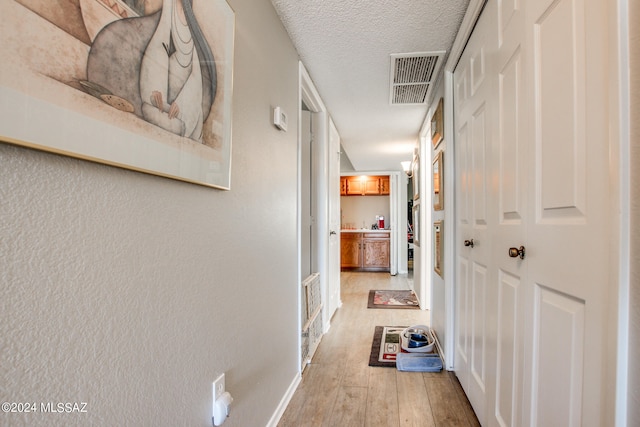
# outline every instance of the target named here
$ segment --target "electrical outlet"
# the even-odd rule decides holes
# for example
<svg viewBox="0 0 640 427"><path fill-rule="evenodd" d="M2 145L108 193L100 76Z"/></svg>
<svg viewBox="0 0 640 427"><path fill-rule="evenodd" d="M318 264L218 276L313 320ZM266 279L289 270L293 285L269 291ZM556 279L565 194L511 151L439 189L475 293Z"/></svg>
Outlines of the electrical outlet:
<svg viewBox="0 0 640 427"><path fill-rule="evenodd" d="M216 401L220 398L225 391L225 375L223 372L213 383L213 400L214 406Z"/></svg>

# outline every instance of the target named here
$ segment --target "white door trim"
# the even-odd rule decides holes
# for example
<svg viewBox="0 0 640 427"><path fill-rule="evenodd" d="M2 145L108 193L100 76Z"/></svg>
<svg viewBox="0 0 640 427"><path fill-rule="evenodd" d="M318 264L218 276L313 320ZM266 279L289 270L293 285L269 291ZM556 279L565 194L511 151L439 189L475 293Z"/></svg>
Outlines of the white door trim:
<svg viewBox="0 0 640 427"><path fill-rule="evenodd" d="M615 421L616 427L628 426L638 420L629 419L628 405L629 369L629 346L630 318L631 252L632 215L631 202L631 125L632 109L630 100L632 75L630 75L631 66L630 49L631 32L629 27L631 18L629 0L617 0L616 17L617 27L612 35L613 43L618 43L616 79L612 79L617 86L612 90L617 93L617 105L612 105L612 110L618 112L617 126L612 126L612 131L618 134L611 137L612 151L612 164L617 163L619 185L618 192L619 222L618 226L619 238L618 246L619 254L617 270L619 287L617 302L617 339Z"/></svg>
<svg viewBox="0 0 640 427"><path fill-rule="evenodd" d="M488 0L471 0L464 17L455 39L448 59L445 65L445 73L453 73L457 65L479 17L487 1Z"/></svg>
<svg viewBox="0 0 640 427"><path fill-rule="evenodd" d="M390 274L396 276L399 272L399 246L402 236L406 236L406 233L402 233L404 223L399 220L400 201L399 172L389 172L390 182L390 219L389 217L391 231L390 250Z"/></svg>

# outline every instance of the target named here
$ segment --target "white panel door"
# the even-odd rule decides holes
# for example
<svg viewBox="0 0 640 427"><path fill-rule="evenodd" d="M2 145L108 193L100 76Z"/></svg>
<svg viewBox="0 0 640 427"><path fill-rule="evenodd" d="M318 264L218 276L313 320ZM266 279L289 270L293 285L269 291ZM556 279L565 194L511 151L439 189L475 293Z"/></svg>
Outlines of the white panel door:
<svg viewBox="0 0 640 427"><path fill-rule="evenodd" d="M528 268L527 293L529 316L525 354L525 399L530 425L561 426L589 426L610 425L610 419L605 419L604 372L606 368L607 340L606 334L610 253L609 243L611 230L608 216L610 204L609 185L608 100L607 3L597 0L541 0L527 3L526 24L531 83L529 96L532 106L531 158L535 160L528 174L532 200L529 204L526 245Z"/></svg>
<svg viewBox="0 0 640 427"><path fill-rule="evenodd" d="M341 304L340 293L341 284L340 281L340 178L340 137L336 128L331 118L329 124L328 172L328 195L329 225L328 262L328 317L329 319Z"/></svg>
<svg viewBox="0 0 640 427"><path fill-rule="evenodd" d="M455 122L457 150L456 167L457 172L456 187L457 200L456 223L456 269L457 273L456 288L457 310L456 345L456 373L481 423L485 424L489 416L488 406L493 394L494 383L489 380L495 369L495 351L492 345L495 341L495 326L489 321L496 312L496 287L492 283L490 266L491 252L491 235L489 231L495 224L496 208L491 202L490 145L495 136L495 73L491 73L489 58L493 56L496 44L495 13L483 13L475 31L464 52L454 75ZM486 8L495 9L490 3Z"/></svg>
<svg viewBox="0 0 640 427"><path fill-rule="evenodd" d="M522 425L520 420L522 416L523 358L525 311L526 300L523 288L527 273L526 259L508 257L508 248L513 247L519 248L526 240L527 207L530 200L528 176L531 158L528 153L530 104L526 98L526 55L523 2L514 0L497 2L498 38L497 71L498 133L493 142L492 170L496 180L495 199L491 202L497 205L498 215L496 227L492 229L493 247L492 278L497 282L497 316L495 396L491 424L506 427L516 427Z"/></svg>
<svg viewBox="0 0 640 427"><path fill-rule="evenodd" d="M454 92L457 200L456 213L456 372L482 425L508 426L569 426L608 425L603 375L607 365L606 338L609 268L609 178L607 92L606 3L595 0L544 0L533 2L507 0L488 2L454 73ZM463 244L473 238L473 246ZM523 258L516 252L523 247Z"/></svg>
<svg viewBox="0 0 640 427"><path fill-rule="evenodd" d="M300 168L301 220L300 228L301 250L301 272L300 283L314 272L312 259L314 255L312 233L313 216L312 207L312 199L313 195L312 186L312 172L311 168L312 148L311 112L307 111L301 111L301 164Z"/></svg>

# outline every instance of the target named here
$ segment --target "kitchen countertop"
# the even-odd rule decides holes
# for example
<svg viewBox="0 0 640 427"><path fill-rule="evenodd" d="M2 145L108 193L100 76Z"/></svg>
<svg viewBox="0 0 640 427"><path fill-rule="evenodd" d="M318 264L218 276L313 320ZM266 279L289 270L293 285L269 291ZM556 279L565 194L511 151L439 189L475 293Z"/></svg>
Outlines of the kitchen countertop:
<svg viewBox="0 0 640 427"><path fill-rule="evenodd" d="M392 230L390 229L341 229L342 234L343 233L388 233Z"/></svg>

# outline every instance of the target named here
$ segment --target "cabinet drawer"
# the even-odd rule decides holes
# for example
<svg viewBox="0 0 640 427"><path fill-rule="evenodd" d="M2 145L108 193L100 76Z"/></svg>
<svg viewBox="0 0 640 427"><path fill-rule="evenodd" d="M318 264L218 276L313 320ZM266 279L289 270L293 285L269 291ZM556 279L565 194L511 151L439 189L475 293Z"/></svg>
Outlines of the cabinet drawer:
<svg viewBox="0 0 640 427"><path fill-rule="evenodd" d="M370 239L389 239L390 237L390 233L363 233L363 238Z"/></svg>

